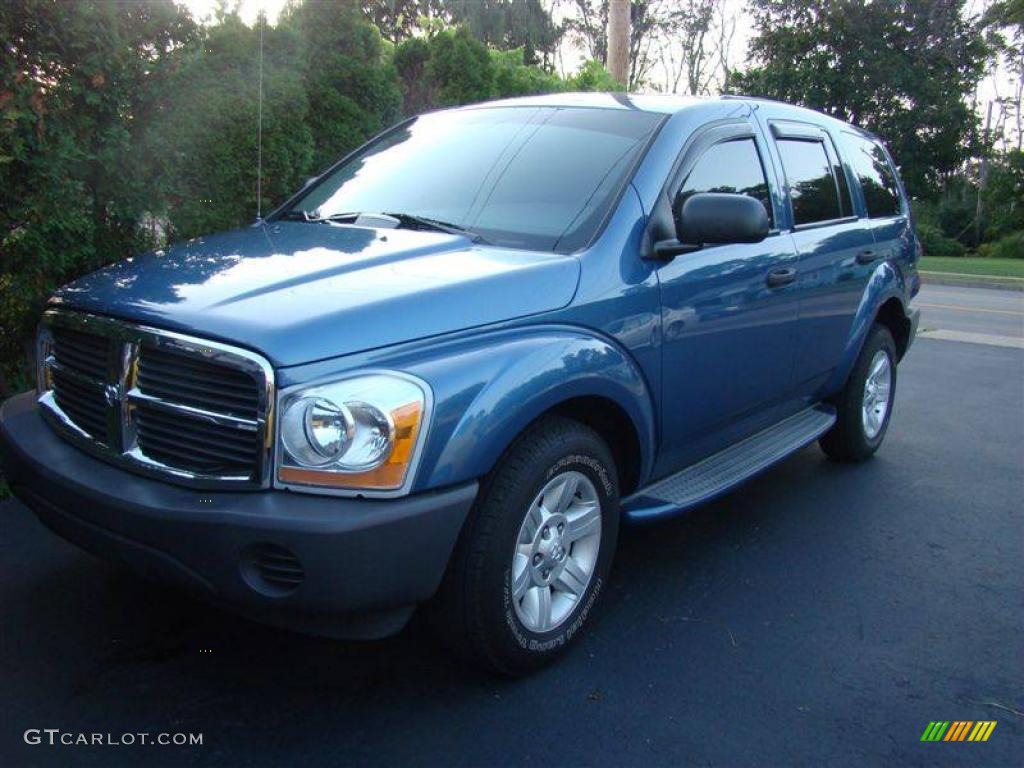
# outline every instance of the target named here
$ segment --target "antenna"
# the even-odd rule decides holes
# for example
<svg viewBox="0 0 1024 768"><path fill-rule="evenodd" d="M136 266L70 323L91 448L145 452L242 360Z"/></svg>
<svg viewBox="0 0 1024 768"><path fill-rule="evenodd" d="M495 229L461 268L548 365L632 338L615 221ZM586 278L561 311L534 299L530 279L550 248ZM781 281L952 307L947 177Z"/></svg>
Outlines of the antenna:
<svg viewBox="0 0 1024 768"><path fill-rule="evenodd" d="M258 115L257 138L257 151L258 155L257 162L257 222L261 222L262 174L262 115L263 93L263 37L265 18L265 11L260 11L259 18L260 23L259 38L258 90Z"/></svg>

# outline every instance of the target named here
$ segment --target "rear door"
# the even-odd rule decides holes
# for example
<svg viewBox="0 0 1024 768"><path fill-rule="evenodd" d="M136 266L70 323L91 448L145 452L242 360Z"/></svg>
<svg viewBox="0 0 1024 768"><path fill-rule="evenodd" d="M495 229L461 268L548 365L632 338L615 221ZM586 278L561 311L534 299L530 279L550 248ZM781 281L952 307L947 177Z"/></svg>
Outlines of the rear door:
<svg viewBox="0 0 1024 768"><path fill-rule="evenodd" d="M794 409L799 406L799 398L813 398L839 363L864 291L878 255L871 229L855 209L848 179L842 165L832 136L819 126L786 120L769 123L789 202L789 224L799 258L797 284L800 302L796 354L793 372Z"/></svg>
<svg viewBox="0 0 1024 768"><path fill-rule="evenodd" d="M857 183L854 188L860 195L867 217L867 223L873 235L878 258L887 260L899 258L910 259L914 246L910 223L910 212L889 155L878 141L865 135L851 131L842 131L838 134L841 151Z"/></svg>

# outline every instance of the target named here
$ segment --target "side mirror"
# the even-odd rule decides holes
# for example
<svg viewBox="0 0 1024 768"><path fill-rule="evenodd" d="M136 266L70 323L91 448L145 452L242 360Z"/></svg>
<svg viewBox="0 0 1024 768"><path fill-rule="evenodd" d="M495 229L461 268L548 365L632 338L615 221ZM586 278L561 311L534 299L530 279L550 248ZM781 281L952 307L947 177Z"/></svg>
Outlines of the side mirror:
<svg viewBox="0 0 1024 768"><path fill-rule="evenodd" d="M307 178L303 184L303 189L308 187L319 179L319 176L312 176Z"/></svg>
<svg viewBox="0 0 1024 768"><path fill-rule="evenodd" d="M693 251L704 245L739 243L754 243L762 241L769 234L769 222L767 212L761 202L747 195L732 193L696 193L683 200L678 196L673 206L677 240L658 243L655 247L656 254L667 257Z"/></svg>

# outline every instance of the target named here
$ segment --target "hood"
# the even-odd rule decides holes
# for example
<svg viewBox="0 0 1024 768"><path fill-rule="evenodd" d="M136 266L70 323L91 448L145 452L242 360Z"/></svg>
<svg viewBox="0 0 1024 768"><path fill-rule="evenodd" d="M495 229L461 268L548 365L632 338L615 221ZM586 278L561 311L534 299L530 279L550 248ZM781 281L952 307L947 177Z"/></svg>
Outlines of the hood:
<svg viewBox="0 0 1024 768"><path fill-rule="evenodd" d="M280 222L201 238L125 260L73 282L56 293L52 303L252 348L266 355L274 366L290 366L558 309L572 301L580 274L576 257L472 245L468 238L440 233L397 229L381 230L344 225Z"/></svg>

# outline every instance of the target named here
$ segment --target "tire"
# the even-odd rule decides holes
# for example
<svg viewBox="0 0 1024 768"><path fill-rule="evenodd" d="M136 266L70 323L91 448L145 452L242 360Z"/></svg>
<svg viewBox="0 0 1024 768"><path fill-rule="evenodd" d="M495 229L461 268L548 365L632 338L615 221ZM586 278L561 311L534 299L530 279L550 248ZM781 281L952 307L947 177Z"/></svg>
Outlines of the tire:
<svg viewBox="0 0 1024 768"><path fill-rule="evenodd" d="M820 438L819 444L828 457L836 461L859 462L870 458L882 443L892 414L897 380L897 351L892 335L883 325L875 324L870 331L855 365L843 390L833 401L837 409L837 420L834 426ZM888 386L884 393L884 400L880 399L884 388L880 385L884 377L874 376L883 356L888 370ZM874 418L865 415L868 405L868 397L872 397ZM879 409L884 403L884 413L880 414ZM866 389L874 386L871 394Z"/></svg>
<svg viewBox="0 0 1024 768"><path fill-rule="evenodd" d="M486 669L509 676L523 675L558 657L590 619L608 578L617 539L619 516L619 488L611 452L599 435L587 426L563 417L546 417L531 426L508 451L482 486L480 495L462 534L438 594L427 608L430 623L446 644ZM549 579L544 587L536 579ZM570 499L566 491L576 487ZM546 602L548 621L543 620Z"/></svg>

